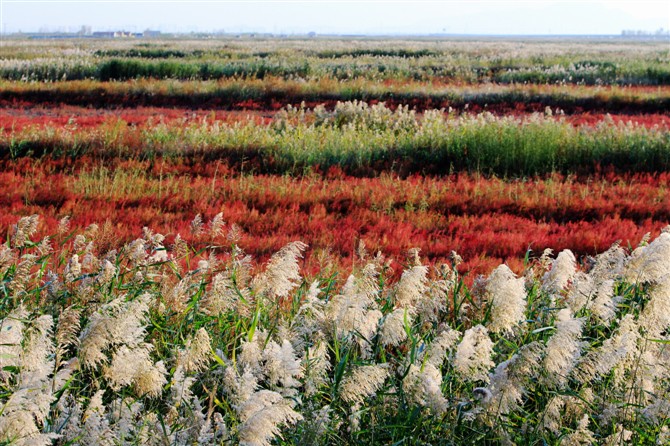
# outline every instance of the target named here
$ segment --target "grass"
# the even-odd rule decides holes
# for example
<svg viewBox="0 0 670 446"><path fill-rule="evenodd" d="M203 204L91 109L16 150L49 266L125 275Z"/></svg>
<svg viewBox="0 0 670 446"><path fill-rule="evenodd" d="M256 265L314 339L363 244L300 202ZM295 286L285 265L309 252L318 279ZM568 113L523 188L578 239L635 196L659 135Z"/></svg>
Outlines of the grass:
<svg viewBox="0 0 670 446"><path fill-rule="evenodd" d="M75 235L65 226L49 240L30 241L39 220L21 219L3 245L0 265L3 371L0 421L2 441L8 444L28 440L59 444L103 434L113 441L142 442L149 438L164 444L247 442L258 444L387 444L396 443L469 444L473 442L539 444L657 444L668 438L667 339L667 284L654 259L667 255L667 233L631 254L616 246L596 259L590 270L578 271L567 251L556 258L528 258L524 277L518 278L503 266L469 289L450 264L430 272L412 251L398 282L385 279L384 258L369 258L363 247L349 279L325 275L303 280L299 267L304 245L291 243L253 273L239 246L228 243L217 222L194 221L194 232L213 244L196 252L179 241L166 251L161 236L146 229L143 237L110 254L95 250L96 227ZM19 417L28 420L19 431L12 422Z"/></svg>
<svg viewBox="0 0 670 446"><path fill-rule="evenodd" d="M313 111L291 108L278 114L273 122L266 124L249 121L230 124L203 120L182 125L160 124L149 127L131 127L120 121L101 127L100 131L52 128L25 128L15 132L4 132L0 137L0 152L5 158L38 157L118 156L133 159L196 157L206 160L226 159L230 165L239 168L244 164L258 173L300 173L316 167L324 172L336 166L351 174L370 175L391 169L405 175L415 172L443 175L456 171L511 177L533 176L557 172L587 174L603 168L621 168L627 172L660 172L670 168L670 134L667 129L604 121L596 126L574 126L568 122L537 114L527 118L497 117L488 113L458 116L434 110L426 112L420 119L405 107L392 111L381 104L369 106L365 102L338 103L333 112L320 107Z"/></svg>
<svg viewBox="0 0 670 446"><path fill-rule="evenodd" d="M394 106L409 105L421 111L441 107L462 110L471 107L481 111L487 110L514 113L533 111L543 111L545 107L560 108L567 112L587 111L636 113L663 112L668 109L670 99L666 87L642 88L625 86L595 87L591 86L518 84L508 85L486 84L456 85L445 82L425 82L410 80L387 83L362 79L342 81L326 76L304 80L284 79L267 75L264 79L227 79L215 81L192 81L137 79L126 82L104 82L89 80L58 82L20 82L0 81L0 100L6 103L19 102L50 104L65 104L109 108L132 104L136 106L178 106L195 108L276 110L288 104L298 105L304 101L312 107L324 103L334 106L337 101L385 101Z"/></svg>
<svg viewBox="0 0 670 446"><path fill-rule="evenodd" d="M521 42L512 39L501 42L448 39L403 41L397 40L362 39L352 42L324 39L302 40L298 39L234 40L224 38L215 40L171 41L158 41L153 43L85 41L55 42L38 48L33 42L17 39L8 40L0 53L4 60L0 67L0 78L18 80L49 81L93 79L98 80L123 80L144 78L199 79L223 79L237 77L259 80L271 75L289 79L330 78L338 80L366 79L375 81L392 80L447 80L454 83L560 83L590 85L669 85L670 71L667 67L668 51L663 41L608 41L572 42L560 45L553 41L529 40Z"/></svg>
<svg viewBox="0 0 670 446"><path fill-rule="evenodd" d="M217 444L278 445L416 444L653 445L670 443L670 283L667 278L670 236L666 227L670 132L663 124L670 99L667 45L662 41L426 41L239 38L207 41L65 41L48 43L9 39L0 49L0 79L0 100L7 113L0 134L0 393L0 445L146 444L165 445ZM161 105L164 111L146 110L141 120L104 119L118 107ZM261 110L248 119L219 120L201 109ZM569 114L623 113L580 126ZM643 125L625 123L625 113L660 113ZM63 104L85 105L89 123L78 122L79 110ZM181 120L184 110L164 110L177 105L199 111ZM143 119L154 113L170 115L170 119Z"/></svg>

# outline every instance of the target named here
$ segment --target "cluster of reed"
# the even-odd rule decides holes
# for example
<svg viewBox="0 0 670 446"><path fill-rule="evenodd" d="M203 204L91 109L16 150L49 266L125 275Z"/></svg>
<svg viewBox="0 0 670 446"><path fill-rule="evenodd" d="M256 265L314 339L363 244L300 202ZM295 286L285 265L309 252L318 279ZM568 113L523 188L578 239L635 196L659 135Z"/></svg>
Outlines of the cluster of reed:
<svg viewBox="0 0 670 446"><path fill-rule="evenodd" d="M275 444L427 443L566 444L666 444L670 437L670 334L670 232L664 232L630 252L617 245L580 265L569 250L552 259L550 251L530 262L521 277L502 264L467 290L456 271L461 258L454 252L450 266L427 267L416 250L409 251L401 278L392 284L384 279L389 260L368 254L362 245L352 273L343 281L334 276L303 279L299 264L306 245L296 241L279 250L264 267L255 267L237 244L239 228L226 226L218 214L207 224L197 215L190 229L207 247L196 252L179 238L168 248L163 236L144 228L143 236L115 251L100 254L95 247L97 226L72 234L65 218L54 236L32 241L40 223L36 215L19 219L0 249L0 443L21 445L78 444Z"/></svg>
<svg viewBox="0 0 670 446"><path fill-rule="evenodd" d="M405 105L393 110L382 103L373 105L355 101L340 102L331 111L320 105L312 109L288 106L270 123L259 123L252 119L233 123L207 120L186 121L181 125L163 123L145 127L128 126L124 121L111 122L95 129L78 129L74 120L73 125L61 128L48 127L29 127L14 131L0 132L0 154L10 158L29 156L75 157L86 155L105 157L110 155L130 158L177 157L203 157L207 159L226 159L233 165L243 159L251 161L260 172L300 173L304 170L316 167L325 170L336 165L351 173L367 173L386 170L393 166L403 171L439 174L463 171L510 176L520 176L553 173L590 173L601 167L612 167L626 172L663 171L670 167L669 130L657 125L650 128L632 123L616 123L609 118L595 126L575 126L553 114L561 112L547 108L544 114L537 113L524 117L499 117L487 112L461 115L445 110L429 110L418 116Z"/></svg>
<svg viewBox="0 0 670 446"><path fill-rule="evenodd" d="M147 42L62 41L36 47L34 42L18 39L9 39L0 51L0 78L29 81L53 81L82 79L121 80L145 78L200 79L222 79L236 77L261 79L269 75L305 79L315 78L389 80L445 80L472 83L486 82L507 83L559 83L601 85L667 85L670 81L667 47L663 42L621 42L617 45L602 41L562 43L535 41L458 41L446 39L441 41L404 40L266 39L260 41L223 38L215 40L179 40Z"/></svg>

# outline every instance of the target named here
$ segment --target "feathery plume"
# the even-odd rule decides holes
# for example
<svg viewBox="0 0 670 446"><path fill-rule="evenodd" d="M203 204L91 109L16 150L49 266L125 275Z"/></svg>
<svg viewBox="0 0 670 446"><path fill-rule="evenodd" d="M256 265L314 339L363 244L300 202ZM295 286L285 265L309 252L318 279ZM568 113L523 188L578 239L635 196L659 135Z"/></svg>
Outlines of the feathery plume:
<svg viewBox="0 0 670 446"><path fill-rule="evenodd" d="M100 261L94 254L94 246L93 242L89 242L84 250L81 267L88 272L90 272L98 269Z"/></svg>
<svg viewBox="0 0 670 446"><path fill-rule="evenodd" d="M544 367L550 380L561 386L565 383L569 374L572 370L580 355L581 351L581 345L580 341L584 320L574 318L569 309L564 309L559 311L557 316L556 331L547 342L546 349L546 355L544 361Z"/></svg>
<svg viewBox="0 0 670 446"><path fill-rule="evenodd" d="M270 385L281 385L283 391L290 391L287 393L295 393L288 390L295 389L300 385L299 378L303 377L303 369L300 361L296 356L292 346L288 340L284 339L281 346L273 341L268 342L263 352L264 367L263 368L265 374Z"/></svg>
<svg viewBox="0 0 670 446"><path fill-rule="evenodd" d="M59 220L57 231L60 235L62 235L68 232L70 228L70 216L65 216Z"/></svg>
<svg viewBox="0 0 670 446"><path fill-rule="evenodd" d="M54 347L50 339L53 321L51 316L43 315L30 322L25 330L25 344L16 363L20 368L17 384L4 404L0 413L0 442L21 445L47 445L60 436L52 433L42 433L40 426L44 425L48 416L51 404L54 400L48 381L49 376L53 370L54 363L52 356ZM17 335L12 335L9 340ZM3 361L3 367L7 367Z"/></svg>
<svg viewBox="0 0 670 446"><path fill-rule="evenodd" d="M577 272L572 279L572 285L565 299L565 302L574 314L585 308L589 307L596 292L596 284L591 276L586 274L583 272Z"/></svg>
<svg viewBox="0 0 670 446"><path fill-rule="evenodd" d="M106 409L102 400L104 394L104 390L98 390L91 399L88 406L83 415L84 424L78 436L79 443L94 446L114 446L114 436L107 416Z"/></svg>
<svg viewBox="0 0 670 446"><path fill-rule="evenodd" d="M585 355L574 370L574 374L581 383L587 383L606 375L612 370L624 364L632 365L638 353L638 344L640 337L638 326L632 314L628 314L620 321L617 333L613 336L605 340L601 346ZM615 375L615 382L619 381L616 377L621 377L623 370L619 370Z"/></svg>
<svg viewBox="0 0 670 446"><path fill-rule="evenodd" d="M187 244L179 234L176 234L174 242L172 248L172 252L175 258L182 258L186 256L189 252L189 248Z"/></svg>
<svg viewBox="0 0 670 446"><path fill-rule="evenodd" d="M588 415L584 415L580 421L579 421L577 429L572 433L564 438L561 442L561 446L574 446L591 445L597 442L592 432L588 429L589 423L589 419Z"/></svg>
<svg viewBox="0 0 670 446"><path fill-rule="evenodd" d="M640 315L639 322L639 326L644 329L650 338L659 339L662 335L670 326L670 275L666 275L654 284L649 292L649 300L646 304Z"/></svg>
<svg viewBox="0 0 670 446"><path fill-rule="evenodd" d="M261 367L261 363L263 355L263 350L264 338L263 334L258 332L254 334L253 339L248 341L244 340L241 345L240 353L237 357L237 361L238 367L242 370L247 370L255 374L259 374L262 372Z"/></svg>
<svg viewBox="0 0 670 446"><path fill-rule="evenodd" d="M30 237L36 233L39 222L39 215L30 215L32 216L21 217L13 228L12 246L15 248L22 248L30 241Z"/></svg>
<svg viewBox="0 0 670 446"><path fill-rule="evenodd" d="M371 341L377 330L378 324L383 315L378 309L366 309L375 303L364 293L357 294L357 289L354 277L350 276L342 290L342 294L332 298L325 306L325 320L329 322L328 327L334 331L336 336L340 338L354 337L355 341L359 344L363 358L367 357L370 353Z"/></svg>
<svg viewBox="0 0 670 446"><path fill-rule="evenodd" d="M525 321L526 293L523 278L517 278L515 274L505 265L501 265L492 272L487 281L486 286L486 291L491 301L491 321L487 328L494 333L510 333L514 327Z"/></svg>
<svg viewBox="0 0 670 446"><path fill-rule="evenodd" d="M282 397L279 393L267 390L261 390L256 392L246 401L241 405L238 413L241 423L238 429L240 445L249 446L270 446L272 440L280 434L281 425L293 424L304 418L292 408L289 402Z"/></svg>
<svg viewBox="0 0 670 446"><path fill-rule="evenodd" d="M53 324L53 318L49 315L43 315L34 320L26 330L25 335L25 343L21 360L21 387L41 387L47 380L54 368L54 361L51 359L55 349L51 339Z"/></svg>
<svg viewBox="0 0 670 446"><path fill-rule="evenodd" d="M204 225L201 214L197 214L192 221L190 225L191 234L195 237L197 237L203 234L204 230Z"/></svg>
<svg viewBox="0 0 670 446"><path fill-rule="evenodd" d="M493 343L489 338L487 329L481 325L478 325L469 329L465 332L462 340L458 346L454 358L454 367L464 380L471 381L481 381L488 382L489 378L488 371L496 364L490 359L493 352Z"/></svg>
<svg viewBox="0 0 670 446"><path fill-rule="evenodd" d="M542 251L542 254L538 260L538 262L542 268L542 269L547 270L550 268L553 261L550 257L554 254L554 250L550 248L545 248L545 249L546 250Z"/></svg>
<svg viewBox="0 0 670 446"><path fill-rule="evenodd" d="M604 439L604 446L615 446L629 444L633 436L633 432L624 428L620 423L615 426L615 432Z"/></svg>
<svg viewBox="0 0 670 446"><path fill-rule="evenodd" d="M396 295L396 304L401 308L405 308L411 311L423 300L428 289L428 281L427 277L428 271L428 266L416 265L404 271L397 286Z"/></svg>
<svg viewBox="0 0 670 446"><path fill-rule="evenodd" d="M10 287L14 296L21 296L25 291L27 286L33 275L31 271L36 264L37 257L32 254L24 254L21 259L14 272L14 274L9 284Z"/></svg>
<svg viewBox="0 0 670 446"><path fill-rule="evenodd" d="M437 367L429 363L425 363L422 367L412 364L402 384L403 390L411 402L420 406L427 407L436 415L440 415L447 409L448 403L441 390L442 380L442 375Z"/></svg>
<svg viewBox="0 0 670 446"><path fill-rule="evenodd" d="M307 245L301 242L297 241L285 246L272 256L264 272L258 275L254 279L254 288L257 294L266 294L271 298L282 298L287 297L292 290L297 286L302 279L299 273L299 268L298 259L302 257L302 252L306 249Z"/></svg>
<svg viewBox="0 0 670 446"><path fill-rule="evenodd" d="M82 269L79 261L79 257L77 254L73 254L66 266L64 274L65 283L71 283L80 277L82 273Z"/></svg>
<svg viewBox="0 0 670 446"><path fill-rule="evenodd" d="M228 241L234 244L238 244L242 238L243 232L242 228L238 225L234 223L233 223L230 227L226 237Z"/></svg>
<svg viewBox="0 0 670 446"><path fill-rule="evenodd" d="M242 374L238 373L237 368L233 366L228 366L224 369L223 376L223 387L233 405L238 411L241 404L250 399L258 387L258 378L249 370L246 368Z"/></svg>
<svg viewBox="0 0 670 446"><path fill-rule="evenodd" d="M545 409L541 419L542 428L555 434L559 433L563 424L562 421L561 412L565 405L565 400L560 396L553 396L545 406Z"/></svg>
<svg viewBox="0 0 670 446"><path fill-rule="evenodd" d="M162 391L162 386L167 383L166 376L167 372L161 361L154 364L151 360L150 355L152 347L149 343L135 348L130 348L123 345L114 353L110 365L105 368L104 372L105 376L110 382L110 387L114 390L118 390L124 386L132 384L138 395L158 396Z"/></svg>
<svg viewBox="0 0 670 446"><path fill-rule="evenodd" d="M52 444L60 435L53 433L42 433L38 424L42 422L48 413L50 403L53 398L41 392L36 394L34 389L22 389L14 392L10 400L4 405L2 414L0 416L0 441L4 444L8 444L20 446L47 446Z"/></svg>
<svg viewBox="0 0 670 446"><path fill-rule="evenodd" d="M343 400L351 404L362 403L366 398L371 397L381 388L389 373L387 367L383 364L375 364L355 367L348 375L344 377L340 385L340 395Z"/></svg>
<svg viewBox="0 0 670 446"><path fill-rule="evenodd" d="M326 327L325 306L325 302L318 297L320 291L318 281L314 281L311 285L309 290L302 303L293 321L293 326L298 333L305 339L313 339L316 334L320 332L322 328Z"/></svg>
<svg viewBox="0 0 670 446"><path fill-rule="evenodd" d="M670 269L670 233L666 232L662 232L657 238L647 245L642 244L635 249L631 255L624 272L624 276L627 281L634 284L656 282L665 276Z"/></svg>
<svg viewBox="0 0 670 446"><path fill-rule="evenodd" d="M209 228L210 236L214 239L222 235L223 233L223 228L225 224L223 217L223 213L221 212L214 216L210 222Z"/></svg>
<svg viewBox="0 0 670 446"><path fill-rule="evenodd" d="M608 279L601 282L597 287L595 295L590 306L592 312L596 318L606 324L612 321L616 315L616 302L613 298L614 290L614 282L612 279Z"/></svg>
<svg viewBox="0 0 670 446"><path fill-rule="evenodd" d="M136 239L127 245L125 249L132 266L135 267L145 266L147 262L148 254L147 255L146 241L143 239Z"/></svg>
<svg viewBox="0 0 670 446"><path fill-rule="evenodd" d="M72 250L76 253L83 252L87 244L87 242L86 237L82 234L78 234L74 237L72 246L73 244Z"/></svg>
<svg viewBox="0 0 670 446"><path fill-rule="evenodd" d="M195 377L187 377L182 366L178 365L175 370L172 381L171 388L172 405L175 407L179 407L183 401L189 401L192 399L193 395L191 391L191 387L195 381Z"/></svg>
<svg viewBox="0 0 670 446"><path fill-rule="evenodd" d="M57 404L58 417L56 419L54 425L60 433L60 439L64 444L73 443L81 435L83 410L81 404L70 394L67 391L59 400Z"/></svg>
<svg viewBox="0 0 670 446"><path fill-rule="evenodd" d="M371 355L372 340L378 328L379 322L383 315L380 310L366 310L361 318L356 320L353 330L349 333L355 333L355 341L358 343L361 354L361 358L368 359Z"/></svg>
<svg viewBox="0 0 670 446"><path fill-rule="evenodd" d="M184 349L180 351L178 358L178 365L183 367L186 373L193 372L200 372L207 368L211 347L211 339L204 326L198 330L194 336L186 341Z"/></svg>
<svg viewBox="0 0 670 446"><path fill-rule="evenodd" d="M661 396L654 396L651 404L649 404L644 408L642 412L643 416L657 426L670 419L670 402L665 398Z"/></svg>
<svg viewBox="0 0 670 446"><path fill-rule="evenodd" d="M142 403L138 401L134 401L130 398L118 398L111 402L109 408L108 419L110 420L110 424L113 425L115 437L120 440L131 438L137 433L139 427L136 420L142 412L144 408Z"/></svg>
<svg viewBox="0 0 670 446"><path fill-rule="evenodd" d="M545 274L542 280L544 290L555 293L564 290L576 272L576 259L572 251L566 249L560 252L556 258L552 263L551 270Z"/></svg>
<svg viewBox="0 0 670 446"><path fill-rule="evenodd" d="M367 299L373 303L379 292L379 265L375 262L369 263L363 268L359 277L354 277L355 293L363 295L365 299ZM342 293L344 294L348 294L343 288Z"/></svg>
<svg viewBox="0 0 670 446"><path fill-rule="evenodd" d="M16 252L4 244L0 244L0 276L4 276L6 272L15 261L16 259Z"/></svg>
<svg viewBox="0 0 670 446"><path fill-rule="evenodd" d="M305 378L305 396L309 397L316 394L322 386L328 382L328 378L327 374L331 367L329 360L328 345L322 341L307 349L307 353L304 359Z"/></svg>
<svg viewBox="0 0 670 446"><path fill-rule="evenodd" d="M48 295L51 299L55 299L58 293L62 288L62 283L59 275L52 271L48 271L46 275L45 282L45 286L47 290Z"/></svg>
<svg viewBox="0 0 670 446"><path fill-rule="evenodd" d="M391 313L385 316L382 320L380 335L380 340L383 346L399 346L407 337L407 333L405 329L405 320L411 325L411 315L406 308L398 308Z"/></svg>
<svg viewBox="0 0 670 446"><path fill-rule="evenodd" d="M236 309L240 314L244 316L248 315L249 309L247 304L239 296L243 296L248 303L251 299L246 288L238 289L229 272L227 271L216 274L213 278L210 289L207 291L203 300L204 311L208 314L213 315L219 315Z"/></svg>
<svg viewBox="0 0 670 446"><path fill-rule="evenodd" d="M95 280L102 286L108 285L113 280L116 275L117 271L115 266L108 260L104 260L101 265L100 270Z"/></svg>
<svg viewBox="0 0 670 446"><path fill-rule="evenodd" d="M666 425L664 425L660 430L658 436L657 435L656 445L659 446L663 446L669 444L670 444L670 428Z"/></svg>
<svg viewBox="0 0 670 446"><path fill-rule="evenodd" d="M445 279L431 281L426 298L423 299L417 302L416 311L422 321L435 323L439 323L439 316L440 312L445 310L447 305L447 297L454 284L452 281Z"/></svg>
<svg viewBox="0 0 670 446"><path fill-rule="evenodd" d="M39 243L36 248L36 255L41 258L46 256L53 252L53 248L51 244L50 238L46 235Z"/></svg>
<svg viewBox="0 0 670 446"><path fill-rule="evenodd" d="M540 367L542 348L540 343L535 342L526 345L521 348L517 354L513 355L510 359L499 364L491 376L489 385L491 396L487 405L487 410L490 414L494 414L496 417L501 414L507 414L517 409L523 398L526 392L524 385L536 376Z"/></svg>
<svg viewBox="0 0 670 446"><path fill-rule="evenodd" d="M596 256L594 264L589 273L596 283L615 278L623 274L627 259L624 249L620 246L620 242L616 242L606 251Z"/></svg>
<svg viewBox="0 0 670 446"><path fill-rule="evenodd" d="M79 337L79 356L84 366L92 368L99 364L107 361L106 350L115 345L125 345L131 349L141 345L146 334L144 323L148 309L149 295L145 294L129 302L124 302L122 296L105 305L91 315L88 323Z"/></svg>
<svg viewBox="0 0 670 446"><path fill-rule="evenodd" d="M448 352L455 348L459 340L461 333L453 329L448 326L444 326L438 333L425 351L425 355L428 357L427 361L439 369L446 358Z"/></svg>
<svg viewBox="0 0 670 446"><path fill-rule="evenodd" d="M356 253L358 257L361 261L365 261L368 255L367 248L366 250L366 245L363 239L360 239L357 246L356 251Z"/></svg>
<svg viewBox="0 0 670 446"><path fill-rule="evenodd" d="M187 306L197 284L197 279L192 275L186 275L174 285L170 286L167 282L164 282L163 287L163 295L166 307L168 309L176 313L181 313L186 310Z"/></svg>

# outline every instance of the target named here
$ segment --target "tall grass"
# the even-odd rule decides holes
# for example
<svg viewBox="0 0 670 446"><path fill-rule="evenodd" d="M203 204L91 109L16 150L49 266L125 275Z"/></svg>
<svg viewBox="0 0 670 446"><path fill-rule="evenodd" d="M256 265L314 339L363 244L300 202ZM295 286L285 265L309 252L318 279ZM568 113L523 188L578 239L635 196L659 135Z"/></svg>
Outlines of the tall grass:
<svg viewBox="0 0 670 446"><path fill-rule="evenodd" d="M269 75L291 78L328 77L340 80L362 79L379 80L447 80L460 83L560 83L594 85L668 85L670 78L667 47L662 42L573 42L562 45L544 41L465 41L449 40L437 41L361 40L335 41L331 39L300 40L296 39L271 39L261 42L221 40L211 41L166 41L153 44L126 42L104 42L80 41L51 43L37 49L27 41L11 40L0 52L0 78L17 80L50 81L69 79L123 80L142 78L202 79L220 79L234 77L261 79Z"/></svg>
<svg viewBox="0 0 670 446"><path fill-rule="evenodd" d="M299 263L306 246L295 241L276 253L265 266L255 269L236 242L236 232L217 217L206 223L198 215L190 230L209 246L196 252L179 240L166 249L163 237L145 228L143 236L114 253L96 251L97 226L78 234L70 233L65 219L51 239L31 240L40 223L36 216L20 219L0 249L1 353L0 440L7 444L90 444L95 441L131 444L377 444L666 444L670 423L668 337L670 300L666 272L670 255L670 235L666 232L630 252L617 245L580 267L569 251L528 260L522 277L502 265L467 289L456 270L460 257L454 252L451 263L432 270L423 264L416 250L409 251L401 278L396 283L385 280L386 259L359 249L359 259L348 278L333 276L302 278Z"/></svg>
<svg viewBox="0 0 670 446"><path fill-rule="evenodd" d="M50 104L67 104L106 108L136 106L180 106L192 108L257 109L275 110L285 104L299 104L304 101L314 105L339 101L386 101L393 105L410 104L420 110L443 107L461 109L475 106L479 111L488 110L518 113L529 111L541 111L547 106L564 109L567 113L590 111L618 113L663 113L670 105L670 100L667 88L641 89L622 87L599 87L556 85L469 85L465 86L409 81L388 85L363 79L341 81L330 77L324 77L307 80L288 80L268 75L261 79L231 79L215 81L193 81L134 79L129 82L102 82L90 80L46 83L0 82L0 101L7 103L20 102Z"/></svg>
<svg viewBox="0 0 670 446"><path fill-rule="evenodd" d="M356 101L338 104L331 112L320 106L313 111L291 107L279 113L274 121L268 124L259 124L253 121L230 124L202 121L183 125L163 124L141 128L127 127L122 121L95 132L45 128L41 129L29 128L2 134L0 142L5 157L107 155L146 159L158 156L177 157L197 156L206 159L227 159L233 166L245 161L258 171L299 173L308 168L326 169L337 165L349 173L368 174L391 169L406 173L417 172L436 174L464 171L505 176L523 176L556 172L571 173L590 173L600 168L611 167L629 172L659 172L670 168L670 133L666 128L619 124L607 120L594 127L577 127L548 115L535 114L527 118L497 117L488 113L458 116L435 110L426 112L421 118L404 106L393 111L380 104L371 106Z"/></svg>

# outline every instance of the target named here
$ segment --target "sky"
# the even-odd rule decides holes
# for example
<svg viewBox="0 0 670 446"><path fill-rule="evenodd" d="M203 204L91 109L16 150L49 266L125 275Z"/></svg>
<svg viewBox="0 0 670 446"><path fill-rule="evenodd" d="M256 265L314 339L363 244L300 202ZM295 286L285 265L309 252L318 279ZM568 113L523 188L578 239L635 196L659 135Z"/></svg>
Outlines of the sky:
<svg viewBox="0 0 670 446"><path fill-rule="evenodd" d="M583 0L451 0L415 1L335 0L252 0L240 1L218 0L0 0L0 25L4 33L38 31L78 31L84 24L96 30L125 30L138 32L147 29L156 29L166 32L257 32L283 34L315 32L321 34L481 34L485 35L590 34L619 34L625 29L652 31L670 28L670 0L615 0L605 1Z"/></svg>

